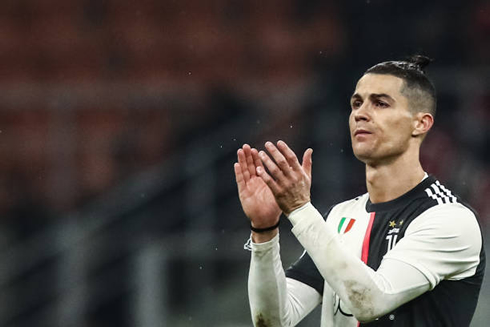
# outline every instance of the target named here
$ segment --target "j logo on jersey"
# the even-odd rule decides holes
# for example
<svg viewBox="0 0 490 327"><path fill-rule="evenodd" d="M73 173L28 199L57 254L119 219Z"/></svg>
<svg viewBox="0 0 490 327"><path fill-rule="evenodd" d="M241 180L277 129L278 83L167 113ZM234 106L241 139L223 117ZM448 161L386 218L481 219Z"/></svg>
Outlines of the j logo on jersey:
<svg viewBox="0 0 490 327"><path fill-rule="evenodd" d="M389 227L388 234L386 237L387 242L388 240L387 248L387 252L391 250L396 245L399 231L400 231L400 227L402 226L404 221L402 220L397 223L395 220L389 222Z"/></svg>
<svg viewBox="0 0 490 327"><path fill-rule="evenodd" d="M338 228L338 233L340 234L344 234L350 231L352 228L356 220L352 218L344 217L343 216L339 223Z"/></svg>

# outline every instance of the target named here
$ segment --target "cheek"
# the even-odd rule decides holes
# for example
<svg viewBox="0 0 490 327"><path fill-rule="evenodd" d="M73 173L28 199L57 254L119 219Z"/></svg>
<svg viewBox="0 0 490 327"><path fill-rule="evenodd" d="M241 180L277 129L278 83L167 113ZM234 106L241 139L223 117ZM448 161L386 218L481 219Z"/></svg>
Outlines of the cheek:
<svg viewBox="0 0 490 327"><path fill-rule="evenodd" d="M393 143L406 143L411 136L411 123L408 119L405 119L401 120L393 120L389 126L389 131L388 135L386 135L388 139L392 140Z"/></svg>

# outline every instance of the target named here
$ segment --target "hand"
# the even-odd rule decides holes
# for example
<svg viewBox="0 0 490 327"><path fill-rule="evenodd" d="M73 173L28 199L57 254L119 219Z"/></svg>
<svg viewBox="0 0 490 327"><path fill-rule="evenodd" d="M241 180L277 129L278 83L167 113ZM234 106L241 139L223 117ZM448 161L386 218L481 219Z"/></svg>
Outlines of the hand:
<svg viewBox="0 0 490 327"><path fill-rule="evenodd" d="M268 142L264 145L274 160L271 159L264 151L260 151L259 156L261 160L269 172L268 174L263 165L257 166L257 173L270 189L274 195L276 201L283 212L288 215L297 208L299 208L310 201L312 154L313 150L310 148L304 152L302 165L300 165L296 155L283 141L279 141L276 147L272 142Z"/></svg>
<svg viewBox="0 0 490 327"><path fill-rule="evenodd" d="M266 228L274 225L278 222L281 212L273 194L262 178L257 175L257 168L262 167L263 171L263 166L256 149L252 149L249 145L245 144L237 153L238 159L238 163L234 163L234 168L239 197L244 212L251 221L252 226L258 228Z"/></svg>

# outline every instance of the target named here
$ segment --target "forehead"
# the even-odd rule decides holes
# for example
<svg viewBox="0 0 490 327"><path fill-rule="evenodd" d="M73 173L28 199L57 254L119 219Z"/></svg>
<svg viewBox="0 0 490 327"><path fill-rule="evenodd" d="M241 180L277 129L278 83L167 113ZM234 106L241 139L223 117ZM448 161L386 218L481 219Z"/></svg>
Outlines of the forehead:
<svg viewBox="0 0 490 327"><path fill-rule="evenodd" d="M362 97L366 97L372 94L385 94L389 95L394 98L397 98L403 96L400 92L402 88L404 82L402 79L395 76L389 75L376 74L368 73L361 77L356 86L355 92L353 93L358 94Z"/></svg>

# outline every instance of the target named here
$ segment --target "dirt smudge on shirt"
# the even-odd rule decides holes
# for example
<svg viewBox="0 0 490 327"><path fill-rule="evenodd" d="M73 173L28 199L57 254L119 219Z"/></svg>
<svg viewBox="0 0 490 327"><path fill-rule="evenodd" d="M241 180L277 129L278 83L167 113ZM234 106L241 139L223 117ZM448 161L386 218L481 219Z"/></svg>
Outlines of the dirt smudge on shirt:
<svg viewBox="0 0 490 327"><path fill-rule="evenodd" d="M345 286L348 294L349 300L353 308L357 308L363 316L367 315L368 316L373 315L374 311L373 307L370 304L372 300L371 295L368 289L367 289L357 281L346 281Z"/></svg>
<svg viewBox="0 0 490 327"><path fill-rule="evenodd" d="M255 318L255 327L271 327L271 324L267 322L266 321L264 317L260 312Z"/></svg>

